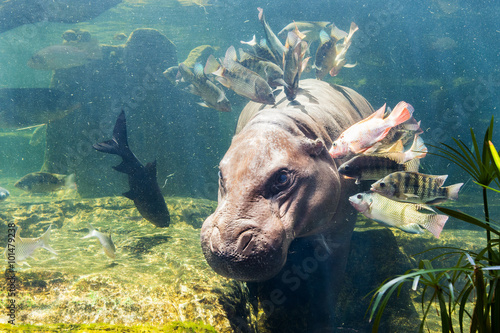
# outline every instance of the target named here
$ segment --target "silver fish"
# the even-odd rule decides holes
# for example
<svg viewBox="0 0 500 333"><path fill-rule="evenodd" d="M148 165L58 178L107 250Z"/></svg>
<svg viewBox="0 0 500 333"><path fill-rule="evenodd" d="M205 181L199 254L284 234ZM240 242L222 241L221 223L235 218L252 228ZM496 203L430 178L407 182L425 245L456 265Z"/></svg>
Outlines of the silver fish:
<svg viewBox="0 0 500 333"><path fill-rule="evenodd" d="M2 201L8 198L10 194L8 190L4 188L0 187L0 201Z"/></svg>
<svg viewBox="0 0 500 333"><path fill-rule="evenodd" d="M95 237L98 239L102 246L105 254L109 257L113 259L115 258L115 253L116 249L111 237L111 233L107 235L98 231L89 223L88 222L89 234L83 237L82 239L93 237Z"/></svg>
<svg viewBox="0 0 500 333"><path fill-rule="evenodd" d="M14 261L18 264L22 265L25 264L29 266L25 261L27 258L32 257L33 253L39 248L43 248L57 255L54 249L49 245L51 229L51 224L46 232L37 238L21 238L20 235L21 228L17 226L15 235L14 242L8 244L11 244L15 247L7 246L4 252L5 257L10 261L12 257L14 257Z"/></svg>
<svg viewBox="0 0 500 333"><path fill-rule="evenodd" d="M348 197L350 202L354 208L368 218L385 225L398 228L406 232L419 234L423 233L425 229L431 232L437 239L449 217L445 215L439 215L431 208L425 205L406 203L391 200L377 193L365 192Z"/></svg>
<svg viewBox="0 0 500 333"><path fill-rule="evenodd" d="M34 172L24 176L13 185L20 189L30 192L37 193L41 193L55 191L60 189L64 187L69 188L75 188L74 174L69 175L65 175L43 172Z"/></svg>
<svg viewBox="0 0 500 333"><path fill-rule="evenodd" d="M306 35L304 39L306 42L311 43L320 38L319 36L320 32L326 28L330 23L325 21L298 21L290 23L281 30L278 34L280 36L291 31L293 31L296 27Z"/></svg>
<svg viewBox="0 0 500 333"><path fill-rule="evenodd" d="M270 87L265 79L264 79L256 73L246 68L237 62L237 56L235 48L232 46L227 50L222 66L211 54L209 57L204 70L205 74L211 74L215 75L217 80L224 86L234 91L238 94L259 103L268 104L275 104L275 98Z"/></svg>
<svg viewBox="0 0 500 333"><path fill-rule="evenodd" d="M205 107L212 108L219 111L226 112L231 111L231 106L223 91L220 89L206 77L203 71L203 66L197 63L194 67L194 73L185 65L181 63L178 68L184 80L192 84L188 88L191 93L200 97L205 101L197 104Z"/></svg>
<svg viewBox="0 0 500 333"><path fill-rule="evenodd" d="M54 70L65 69L84 65L94 59L102 59L102 54L99 45L95 42L80 42L76 43L67 43L59 45L55 45L49 46L39 51L30 58L27 64L31 68L39 70Z"/></svg>
<svg viewBox="0 0 500 333"><path fill-rule="evenodd" d="M445 187L441 187L449 175L443 175L439 176L422 174L417 172L394 172L372 184L371 190L380 194L390 199L402 202L433 205L446 201L450 199L455 200L458 198L458 193L463 183L459 183Z"/></svg>
<svg viewBox="0 0 500 333"><path fill-rule="evenodd" d="M305 36L296 28L294 31L288 33L288 34L285 46L285 51L283 55L283 78L285 83L284 87L284 91L289 101L293 101L297 94L300 77L301 74L307 65L309 58L303 59L309 45L301 39Z"/></svg>
<svg viewBox="0 0 500 333"><path fill-rule="evenodd" d="M340 48L338 42L348 36L346 32L337 28L333 23L326 29L330 31L329 35L324 29L319 34L320 44L316 52L315 61L314 67L316 68L316 77L319 79L323 79L327 73L329 73L334 66L337 55Z"/></svg>
<svg viewBox="0 0 500 333"><path fill-rule="evenodd" d="M336 52L337 54L335 58L333 67L329 72L332 77L336 76L339 72L341 68L345 67L346 68L351 68L357 65L355 64L347 64L345 58L347 51L350 46L352 42L352 38L355 32L359 29L357 25L353 22L351 24L349 33L347 37L345 37L342 43L336 43Z"/></svg>
<svg viewBox="0 0 500 333"><path fill-rule="evenodd" d="M276 58L277 59L281 59L285 50L285 48L281 42L273 32L266 20L265 18L263 9L259 7L258 9L259 13L258 17L264 28L267 42L268 41L270 48L273 52Z"/></svg>

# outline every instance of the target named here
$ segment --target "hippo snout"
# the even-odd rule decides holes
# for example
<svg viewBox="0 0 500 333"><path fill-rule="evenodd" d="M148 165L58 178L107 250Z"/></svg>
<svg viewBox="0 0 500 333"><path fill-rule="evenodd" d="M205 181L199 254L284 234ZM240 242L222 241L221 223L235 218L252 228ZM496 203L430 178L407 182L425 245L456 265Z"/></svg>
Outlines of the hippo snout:
<svg viewBox="0 0 500 333"><path fill-rule="evenodd" d="M284 229L278 225L274 224L273 228L264 228L249 220L235 220L224 223L217 223L211 216L204 222L201 233L201 243L204 254L208 263L217 273L229 278L245 281L260 281L268 279L277 274L285 263L288 246Z"/></svg>

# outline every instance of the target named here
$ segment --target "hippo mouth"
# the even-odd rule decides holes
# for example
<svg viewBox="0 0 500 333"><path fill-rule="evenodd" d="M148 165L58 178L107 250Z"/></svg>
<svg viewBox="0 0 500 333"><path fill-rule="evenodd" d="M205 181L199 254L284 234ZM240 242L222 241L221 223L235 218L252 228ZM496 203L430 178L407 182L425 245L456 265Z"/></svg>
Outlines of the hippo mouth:
<svg viewBox="0 0 500 333"><path fill-rule="evenodd" d="M288 246L285 243L286 236L283 228L277 228L271 232L267 232L250 221L233 221L230 225L238 225L238 227L230 230L225 231L217 226L213 226L212 223L205 223L202 228L201 237L202 248L207 261L214 271L225 277L243 281L263 281L269 279L278 273L281 269L286 261L286 255Z"/></svg>

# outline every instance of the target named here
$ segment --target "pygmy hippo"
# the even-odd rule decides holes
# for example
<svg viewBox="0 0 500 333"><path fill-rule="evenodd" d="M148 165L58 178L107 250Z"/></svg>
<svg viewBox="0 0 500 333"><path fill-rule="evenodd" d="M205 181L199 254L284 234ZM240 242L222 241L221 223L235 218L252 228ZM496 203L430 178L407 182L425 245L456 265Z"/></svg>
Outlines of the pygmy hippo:
<svg viewBox="0 0 500 333"><path fill-rule="evenodd" d="M218 204L216 211L205 220L201 232L201 244L207 262L217 273L230 278L245 281L265 281L276 275L285 264L290 243L296 238L320 234L327 235L328 245L339 262L345 261L356 217L346 197L354 192L352 181L348 183L338 175L337 168L343 160L333 160L328 153L333 141L347 128L373 112L371 105L360 95L351 89L340 86L332 86L322 81L310 79L300 82L300 89L295 101L290 103L282 92L277 98L277 104L273 106L250 102L243 110L239 118L236 133L228 150L219 165L219 181Z"/></svg>

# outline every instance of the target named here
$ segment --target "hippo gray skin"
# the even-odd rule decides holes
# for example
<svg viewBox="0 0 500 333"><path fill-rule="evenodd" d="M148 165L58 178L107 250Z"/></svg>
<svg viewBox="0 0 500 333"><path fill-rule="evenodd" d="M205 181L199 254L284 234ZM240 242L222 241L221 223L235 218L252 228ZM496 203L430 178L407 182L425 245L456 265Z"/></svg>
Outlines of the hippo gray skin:
<svg viewBox="0 0 500 333"><path fill-rule="evenodd" d="M218 208L204 222L201 232L201 245L207 261L216 272L226 277L244 281L265 281L276 275L285 264L290 243L296 238L320 234L328 235L328 247L334 251L331 256L338 256L345 262L356 217L346 197L355 191L354 182L347 182L338 175L337 168L343 161L334 161L327 152L332 143L345 129L372 113L374 108L360 95L347 87L332 86L322 81L310 79L300 82L300 89L295 101L290 103L282 92L277 98L277 105L271 106L250 102L242 111L232 143L219 165L219 179Z"/></svg>

